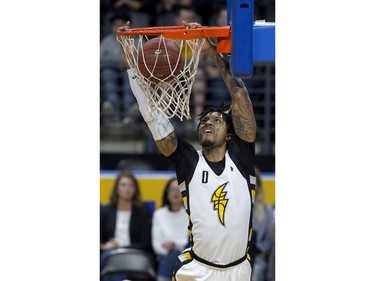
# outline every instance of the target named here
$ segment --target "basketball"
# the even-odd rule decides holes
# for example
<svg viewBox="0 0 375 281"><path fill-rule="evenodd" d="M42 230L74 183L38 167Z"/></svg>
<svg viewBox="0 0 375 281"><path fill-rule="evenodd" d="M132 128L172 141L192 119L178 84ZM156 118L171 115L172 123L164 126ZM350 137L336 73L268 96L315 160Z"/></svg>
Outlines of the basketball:
<svg viewBox="0 0 375 281"><path fill-rule="evenodd" d="M183 62L180 56L180 50L179 46L170 40L160 38L162 37L158 37L150 40L146 42L140 50L138 54L138 67L141 74L146 78L155 83L159 83L161 80L165 81L169 81L173 79L173 77L179 74L183 67Z"/></svg>

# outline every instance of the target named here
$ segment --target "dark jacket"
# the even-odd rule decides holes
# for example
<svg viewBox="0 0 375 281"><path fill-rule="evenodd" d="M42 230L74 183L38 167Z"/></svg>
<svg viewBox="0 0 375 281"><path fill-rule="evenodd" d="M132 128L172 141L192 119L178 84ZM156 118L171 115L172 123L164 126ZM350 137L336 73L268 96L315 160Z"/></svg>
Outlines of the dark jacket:
<svg viewBox="0 0 375 281"><path fill-rule="evenodd" d="M137 206L133 205L130 221L130 239L131 243L130 247L145 250L152 253L151 238L151 223L152 217L151 213L148 208L144 203L142 206ZM108 204L110 205L103 206L100 215L100 244L104 243L108 241L114 237L116 225L116 217L117 207L112 204Z"/></svg>

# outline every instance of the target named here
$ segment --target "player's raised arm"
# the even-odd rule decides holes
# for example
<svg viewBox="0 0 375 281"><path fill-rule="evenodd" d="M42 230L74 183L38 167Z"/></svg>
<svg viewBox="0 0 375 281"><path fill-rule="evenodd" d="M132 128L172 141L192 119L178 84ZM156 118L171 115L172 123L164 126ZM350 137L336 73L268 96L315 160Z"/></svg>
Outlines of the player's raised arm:
<svg viewBox="0 0 375 281"><path fill-rule="evenodd" d="M205 50L206 52L218 69L230 93L232 100L232 104L231 109L234 128L237 135L242 139L248 142L254 142L256 137L256 121L254 115L252 104L248 93L246 88L243 82L240 78L234 77L231 73L229 64L222 55L216 51L216 46L210 42L206 43Z"/></svg>
<svg viewBox="0 0 375 281"><path fill-rule="evenodd" d="M134 70L129 67L128 59L131 57L131 52L136 51L130 45L123 48L124 52L124 56L125 64L127 68L130 84L133 94L137 101L141 115L147 124L158 148L164 156L169 156L176 150L177 146L177 137L175 134L173 126L165 114L155 110L151 113L148 106L148 100L146 94L140 85L135 77ZM125 30L129 28L130 22L127 22L125 26L120 28Z"/></svg>

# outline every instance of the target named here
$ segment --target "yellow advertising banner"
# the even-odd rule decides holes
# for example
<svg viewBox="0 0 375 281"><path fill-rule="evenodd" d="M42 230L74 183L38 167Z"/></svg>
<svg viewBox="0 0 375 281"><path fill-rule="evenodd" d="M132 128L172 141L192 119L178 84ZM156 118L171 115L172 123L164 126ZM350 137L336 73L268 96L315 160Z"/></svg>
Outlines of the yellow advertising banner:
<svg viewBox="0 0 375 281"><path fill-rule="evenodd" d="M161 207L162 201L163 192L165 185L170 178L175 176L175 173L172 171L158 171L154 172L144 171L135 171L134 174L138 180L140 185L141 196L143 201L147 201L155 209ZM100 203L104 205L108 203L111 191L113 187L114 182L118 172L116 171L102 171L100 175ZM275 204L275 178L274 174L264 173L262 176L262 182L264 190L265 200L266 204L273 205Z"/></svg>

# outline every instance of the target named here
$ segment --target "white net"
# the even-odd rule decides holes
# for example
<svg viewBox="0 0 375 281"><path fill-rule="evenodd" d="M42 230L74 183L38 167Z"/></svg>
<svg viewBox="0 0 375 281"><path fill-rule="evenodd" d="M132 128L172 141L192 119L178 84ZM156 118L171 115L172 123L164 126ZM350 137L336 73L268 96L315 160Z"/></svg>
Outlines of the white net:
<svg viewBox="0 0 375 281"><path fill-rule="evenodd" d="M125 59L131 68L134 68L135 77L147 95L148 101L148 108L151 113L156 109L165 113L168 118L178 117L182 122L183 118L191 119L189 107L190 101L190 96L198 65L201 51L205 38L199 39L173 41L179 48L178 60L182 65L174 63L168 58L169 69L167 77L160 77L160 75L155 75L155 68L160 61L156 59L153 65L146 63L139 63L138 60L142 58L145 62L145 55L143 49L144 44L153 38L143 35L131 36L117 35L117 39L120 43L124 51ZM166 45L168 40L161 34L159 43L160 48L168 52ZM147 69L148 77L143 76L141 66Z"/></svg>

